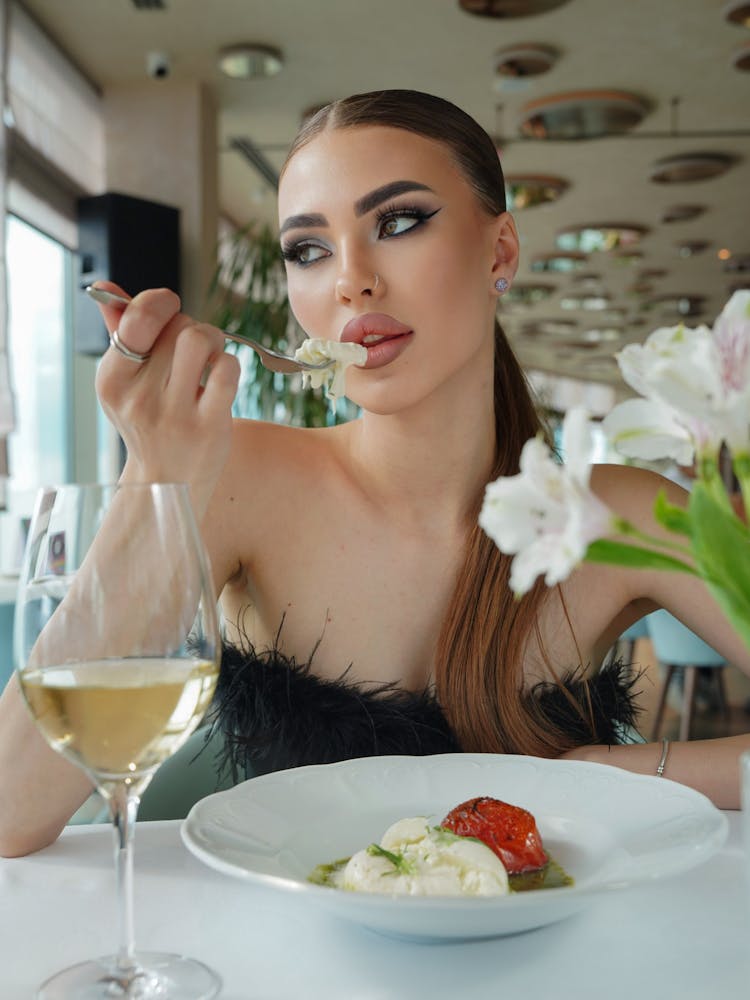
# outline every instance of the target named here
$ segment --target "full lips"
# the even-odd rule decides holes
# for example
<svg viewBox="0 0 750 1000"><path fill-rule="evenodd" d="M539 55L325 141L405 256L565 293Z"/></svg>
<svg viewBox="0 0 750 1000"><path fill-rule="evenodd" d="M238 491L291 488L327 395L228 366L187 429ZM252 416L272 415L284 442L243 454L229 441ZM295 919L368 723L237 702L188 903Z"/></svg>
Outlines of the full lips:
<svg viewBox="0 0 750 1000"><path fill-rule="evenodd" d="M387 314L371 313L358 316L348 322L343 329L340 338L341 342L354 342L366 347L368 354L367 364L359 367L370 368L380 367L393 361L409 343L413 336L413 331L408 327ZM383 340L373 344L362 344L365 338L372 335L383 337Z"/></svg>

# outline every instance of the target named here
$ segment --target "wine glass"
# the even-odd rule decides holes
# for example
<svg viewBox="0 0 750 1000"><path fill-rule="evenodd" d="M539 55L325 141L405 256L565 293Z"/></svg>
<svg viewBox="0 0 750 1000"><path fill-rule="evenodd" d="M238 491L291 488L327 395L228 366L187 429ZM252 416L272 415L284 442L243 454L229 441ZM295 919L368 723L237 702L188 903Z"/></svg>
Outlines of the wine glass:
<svg viewBox="0 0 750 1000"><path fill-rule="evenodd" d="M15 661L22 692L38 728L51 747L85 771L108 805L114 828L120 943L119 953L66 968L43 984L37 996L45 1000L124 997L201 1000L216 996L221 984L217 975L201 963L182 956L134 951L132 888L132 840L140 797L161 762L177 751L200 722L214 693L220 654L219 626L211 572L185 485L178 484L67 485L40 490L29 529L19 587L15 621Z"/></svg>

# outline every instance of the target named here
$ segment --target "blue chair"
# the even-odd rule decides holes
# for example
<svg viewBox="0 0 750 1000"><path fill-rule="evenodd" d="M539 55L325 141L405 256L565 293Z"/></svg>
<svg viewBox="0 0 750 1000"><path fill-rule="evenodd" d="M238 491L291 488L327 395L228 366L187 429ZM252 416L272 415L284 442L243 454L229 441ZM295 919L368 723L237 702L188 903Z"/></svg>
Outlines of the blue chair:
<svg viewBox="0 0 750 1000"><path fill-rule="evenodd" d="M665 672L652 733L652 740L658 740L669 688L677 670L684 670L684 683L679 733L679 740L688 740L694 708L696 679L699 668L712 668L711 675L715 680L718 703L725 717L729 717L723 679L723 668L728 664L724 658L667 611L661 610L648 615L648 630L655 654Z"/></svg>
<svg viewBox="0 0 750 1000"><path fill-rule="evenodd" d="M622 658L627 663L633 663L634 655L635 644L638 639L649 638L648 623L648 615L633 624L620 635L617 641L616 646L615 655Z"/></svg>

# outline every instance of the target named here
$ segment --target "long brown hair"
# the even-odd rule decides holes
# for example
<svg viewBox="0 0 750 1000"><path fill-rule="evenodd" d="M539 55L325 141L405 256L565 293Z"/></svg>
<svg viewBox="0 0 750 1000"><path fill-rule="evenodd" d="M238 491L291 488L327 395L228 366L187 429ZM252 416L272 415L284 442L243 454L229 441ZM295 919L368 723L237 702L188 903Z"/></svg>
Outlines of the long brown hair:
<svg viewBox="0 0 750 1000"><path fill-rule="evenodd" d="M522 697L522 655L532 631L538 636L537 620L539 609L549 593L541 578L527 595L518 601L509 588L510 562L476 523L483 496L478 495L463 565L438 639L434 666L438 699L461 746L465 751L523 753L550 757L572 747L571 738L545 718L534 699ZM318 134L329 129L377 125L402 129L442 143L466 178L484 211L495 217L506 210L504 179L497 152L488 134L468 114L446 100L419 92L395 89L356 95L325 106L304 124L291 147L286 162ZM495 326L494 395L496 454L490 479L517 473L523 443L543 430L526 379L498 322Z"/></svg>

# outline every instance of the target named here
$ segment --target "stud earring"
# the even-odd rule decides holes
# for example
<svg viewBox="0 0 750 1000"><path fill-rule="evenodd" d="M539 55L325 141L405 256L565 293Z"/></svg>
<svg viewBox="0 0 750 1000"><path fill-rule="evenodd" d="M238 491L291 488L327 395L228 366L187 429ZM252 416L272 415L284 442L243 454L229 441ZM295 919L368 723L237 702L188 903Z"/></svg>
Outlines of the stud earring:
<svg viewBox="0 0 750 1000"><path fill-rule="evenodd" d="M509 286L508 280L504 277L501 277L496 280L495 284L495 288L498 293L502 294L508 290Z"/></svg>

